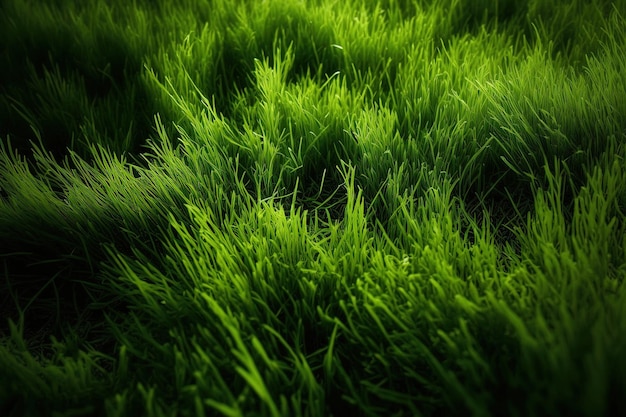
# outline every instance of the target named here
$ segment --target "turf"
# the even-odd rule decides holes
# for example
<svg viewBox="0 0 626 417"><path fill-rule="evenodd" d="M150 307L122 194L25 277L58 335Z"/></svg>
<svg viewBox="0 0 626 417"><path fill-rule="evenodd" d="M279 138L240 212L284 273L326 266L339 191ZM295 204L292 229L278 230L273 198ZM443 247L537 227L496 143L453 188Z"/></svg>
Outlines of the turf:
<svg viewBox="0 0 626 417"><path fill-rule="evenodd" d="M320 0L57 1L3 0L0 11L0 416L19 416L574 416L620 416L626 391L626 80L626 1Z"/></svg>

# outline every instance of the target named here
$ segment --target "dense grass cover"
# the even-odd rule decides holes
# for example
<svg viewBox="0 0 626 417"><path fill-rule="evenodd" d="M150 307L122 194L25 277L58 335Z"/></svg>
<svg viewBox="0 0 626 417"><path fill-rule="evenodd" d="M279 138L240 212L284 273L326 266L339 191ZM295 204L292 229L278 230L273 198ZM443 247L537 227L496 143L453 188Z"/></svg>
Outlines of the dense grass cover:
<svg viewBox="0 0 626 417"><path fill-rule="evenodd" d="M626 2L574 0L388 0L140 1L4 0L0 6L0 266L0 416L559 416L617 416L626 394L626 59Z"/></svg>

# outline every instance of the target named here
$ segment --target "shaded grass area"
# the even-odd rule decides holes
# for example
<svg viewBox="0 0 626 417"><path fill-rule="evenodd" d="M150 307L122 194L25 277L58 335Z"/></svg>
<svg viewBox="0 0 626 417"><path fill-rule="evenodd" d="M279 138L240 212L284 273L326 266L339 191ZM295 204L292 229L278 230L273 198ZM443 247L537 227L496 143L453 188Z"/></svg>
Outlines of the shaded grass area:
<svg viewBox="0 0 626 417"><path fill-rule="evenodd" d="M626 386L626 291L623 283L626 272L626 147L625 2L459 1L302 2L293 0L84 3L77 1L6 1L0 6L0 135L0 257L3 275L0 286L0 415L297 416L618 415Z"/></svg>

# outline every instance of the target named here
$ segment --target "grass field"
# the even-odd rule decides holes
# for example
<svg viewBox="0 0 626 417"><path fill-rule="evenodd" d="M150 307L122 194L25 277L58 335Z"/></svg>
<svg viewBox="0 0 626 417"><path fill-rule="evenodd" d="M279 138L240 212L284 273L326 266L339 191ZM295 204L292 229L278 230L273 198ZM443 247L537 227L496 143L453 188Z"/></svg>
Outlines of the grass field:
<svg viewBox="0 0 626 417"><path fill-rule="evenodd" d="M546 0L311 0L51 1L3 0L0 9L0 416L288 416L623 416L626 379L626 1Z"/></svg>

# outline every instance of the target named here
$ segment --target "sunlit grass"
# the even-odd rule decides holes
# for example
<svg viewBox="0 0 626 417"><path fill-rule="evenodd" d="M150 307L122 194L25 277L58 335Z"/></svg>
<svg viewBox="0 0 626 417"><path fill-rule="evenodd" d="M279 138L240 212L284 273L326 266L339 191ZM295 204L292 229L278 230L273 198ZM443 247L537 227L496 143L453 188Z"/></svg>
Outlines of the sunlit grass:
<svg viewBox="0 0 626 417"><path fill-rule="evenodd" d="M205 416L341 416L528 415L617 416L626 387L626 291L623 283L626 272L626 67L626 4L621 1L313 1L114 2L110 3L6 1L0 7L0 35L4 52L0 60L0 261L0 416Z"/></svg>

